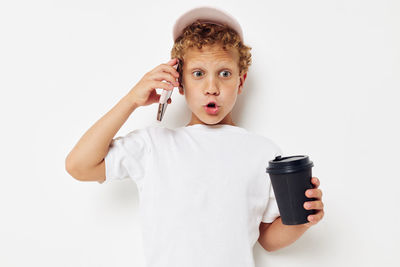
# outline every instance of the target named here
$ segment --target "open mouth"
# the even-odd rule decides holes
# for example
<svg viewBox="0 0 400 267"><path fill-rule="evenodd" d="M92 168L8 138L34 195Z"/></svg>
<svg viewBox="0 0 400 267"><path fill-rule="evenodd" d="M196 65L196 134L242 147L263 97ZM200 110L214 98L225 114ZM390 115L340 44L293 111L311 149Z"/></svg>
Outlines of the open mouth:
<svg viewBox="0 0 400 267"><path fill-rule="evenodd" d="M208 104L207 107L214 108L216 107L216 104L212 102Z"/></svg>
<svg viewBox="0 0 400 267"><path fill-rule="evenodd" d="M208 104L204 106L205 110L208 114L216 114L218 112L219 106L214 102L209 102Z"/></svg>

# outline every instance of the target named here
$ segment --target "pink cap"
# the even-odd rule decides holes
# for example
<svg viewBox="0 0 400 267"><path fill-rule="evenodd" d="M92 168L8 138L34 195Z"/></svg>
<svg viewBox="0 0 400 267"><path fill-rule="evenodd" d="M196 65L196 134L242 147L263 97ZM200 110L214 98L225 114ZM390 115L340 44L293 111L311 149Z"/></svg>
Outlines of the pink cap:
<svg viewBox="0 0 400 267"><path fill-rule="evenodd" d="M226 12L216 8L208 6L197 7L186 12L177 19L173 27L173 42L183 33L183 29L197 20L201 21L200 22L217 24L222 26L224 24L232 29L237 32L242 42L243 42L243 34L241 26L235 18Z"/></svg>

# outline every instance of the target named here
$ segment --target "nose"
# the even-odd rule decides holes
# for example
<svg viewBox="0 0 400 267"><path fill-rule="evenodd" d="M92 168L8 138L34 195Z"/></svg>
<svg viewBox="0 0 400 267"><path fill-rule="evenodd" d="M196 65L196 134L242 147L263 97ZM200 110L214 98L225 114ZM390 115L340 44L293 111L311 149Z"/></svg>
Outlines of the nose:
<svg viewBox="0 0 400 267"><path fill-rule="evenodd" d="M206 94L220 95L219 94L219 89L218 85L216 81L217 80L211 77L209 80L208 84L207 84L205 92L206 92Z"/></svg>

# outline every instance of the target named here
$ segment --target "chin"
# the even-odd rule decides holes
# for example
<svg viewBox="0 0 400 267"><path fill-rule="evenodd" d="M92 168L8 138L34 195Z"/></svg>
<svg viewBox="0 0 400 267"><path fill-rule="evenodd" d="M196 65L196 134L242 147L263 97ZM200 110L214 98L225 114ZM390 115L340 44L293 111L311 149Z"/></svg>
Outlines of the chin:
<svg viewBox="0 0 400 267"><path fill-rule="evenodd" d="M207 118L201 119L202 122L209 125L215 125L220 123L223 119L220 118L216 116L212 118Z"/></svg>

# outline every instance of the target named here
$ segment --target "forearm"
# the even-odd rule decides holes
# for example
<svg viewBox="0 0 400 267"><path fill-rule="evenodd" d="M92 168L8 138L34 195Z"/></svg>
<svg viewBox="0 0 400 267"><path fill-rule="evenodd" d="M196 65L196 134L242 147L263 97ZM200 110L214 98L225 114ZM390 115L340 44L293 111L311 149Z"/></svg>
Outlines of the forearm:
<svg viewBox="0 0 400 267"><path fill-rule="evenodd" d="M113 138L132 113L137 107L134 101L126 95L109 111L102 117L90 128L86 132L80 139L68 155L66 159L66 165L67 169L82 169L82 170L96 166L103 160L107 153L111 142Z"/></svg>
<svg viewBox="0 0 400 267"><path fill-rule="evenodd" d="M284 225L282 222L281 217L278 217L270 226L260 233L260 236L258 240L260 244L265 250L270 251L275 251L282 248L287 246L293 243L302 236L305 231L310 227L304 224L298 225Z"/></svg>

